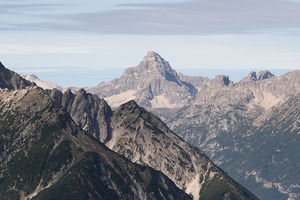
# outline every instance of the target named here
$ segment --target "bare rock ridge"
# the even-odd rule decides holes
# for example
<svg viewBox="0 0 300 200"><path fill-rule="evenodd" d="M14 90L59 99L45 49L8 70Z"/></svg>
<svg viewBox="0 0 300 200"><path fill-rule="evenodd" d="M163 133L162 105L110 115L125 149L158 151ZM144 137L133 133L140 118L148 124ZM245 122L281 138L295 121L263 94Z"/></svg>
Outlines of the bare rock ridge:
<svg viewBox="0 0 300 200"><path fill-rule="evenodd" d="M294 159L292 155L299 155L292 152L299 149L297 142L298 132L291 134L287 131L298 130L299 125L296 104L290 104L287 100L300 93L300 71L296 70L277 77L269 71L253 72L239 82L234 83L225 75L217 76L212 80L201 77L190 77L173 71L169 69L170 65L156 53L150 52L137 67L130 68L119 78L109 82L101 83L96 87L87 90L105 99L115 110L121 104L133 99L140 105L152 111L166 122L168 126L188 142L199 147L217 164L230 173L230 175L243 184L258 196L265 200L280 199L288 199L292 200L299 199L299 177L295 168L283 167L277 159L296 161L290 166L298 166L298 158ZM284 123L280 123L279 116L271 110L282 112L281 107L286 109L287 105L292 105L291 110L295 110L293 118L287 113L280 118ZM190 94L188 83L198 90L196 95ZM280 157L278 152L285 152L286 149L295 149ZM275 163L269 162L268 155L273 155ZM263 171L254 166L265 166ZM274 172L271 177L267 169ZM247 166L255 167L254 172ZM268 142L267 148L262 146ZM263 154L265 158L257 158ZM166 79L166 73L171 78ZM285 136L291 136L288 140ZM259 142L254 138L260 138ZM282 139L284 145L280 145ZM287 133L284 137L282 133ZM274 146L279 147L274 150ZM259 151L263 148L264 152ZM273 119L272 115L277 119ZM288 127L285 131L284 127Z"/></svg>
<svg viewBox="0 0 300 200"><path fill-rule="evenodd" d="M195 199L212 197L209 191L214 190L212 187L219 187L224 188L219 190L220 193L213 195L220 196L225 195L229 197L241 199L256 199L253 195L226 175L223 171L216 166L198 149L191 146L176 135L156 116L148 112L143 108L138 106L136 102L132 100L122 105L113 112L105 101L97 96L86 93L82 88L81 90L74 94L70 90L63 93L57 90L47 91L51 98L68 110L76 124L80 127L86 130L98 140L106 144L106 146L130 159L133 162L143 165L150 166L166 174L180 188L193 195Z"/></svg>
<svg viewBox="0 0 300 200"><path fill-rule="evenodd" d="M162 173L151 168L132 163L124 157L112 151L94 139L76 125L68 112L52 100L44 90L36 86L29 86L23 89L8 90L0 88L0 200L14 199L29 200L35 200L76 199L80 200L93 199L135 199L192 199L181 190L169 179ZM79 95L85 95L83 91Z"/></svg>
<svg viewBox="0 0 300 200"><path fill-rule="evenodd" d="M109 148L125 156L134 162L144 165L150 166L161 171L173 180L178 187L183 189L194 197L194 199L224 199L228 198L233 199L256 199L256 197L239 185L205 156L205 154L198 149L188 144L175 134L157 117L143 108L139 107L137 103L132 100L122 105L114 111L111 122L112 130L112 138L106 144Z"/></svg>
<svg viewBox="0 0 300 200"><path fill-rule="evenodd" d="M232 179L212 162L198 149L188 144L175 134L157 117L138 105L134 100L130 101L122 105L113 112L105 101L97 96L89 94L83 89L74 94L69 90L63 93L57 90L48 90L45 92L39 89L40 93L44 95L48 94L47 102L50 98L55 101L57 106L60 105L71 115L72 119L69 123L76 122L72 126L79 127L98 140L104 142L106 146L130 159L133 162L151 167L164 173L181 189L190 194L196 199L258 199L247 190ZM29 95L29 91L15 91L20 95L9 95L17 98L5 98L15 102L18 98L25 102L18 102L24 109L28 109L26 102L30 102L29 108L37 112L41 109L47 111L44 107L38 104L40 98L37 94ZM76 143L71 142L70 146L73 152L80 152L79 147L84 149L91 148L98 153L96 143L84 138L85 137L76 130L75 135L79 134L81 139L69 139ZM186 198L183 193L176 191L176 186L169 184L165 187L155 186L161 182L158 182L153 185L163 193L159 198L173 199L174 195L180 195L176 198L182 199ZM53 191L43 186L37 186L36 191L45 191L47 192L29 193L33 190L26 191L24 195L42 195L38 198L42 198ZM130 195L137 199L144 199L140 196L133 196L137 195L135 190L130 190ZM29 109L28 117L36 116ZM169 192L175 192L173 196L166 197ZM172 191L166 191L166 187L173 187ZM61 123L64 123L65 118L59 117ZM26 97L31 97L32 99L23 98L24 92ZM46 118L45 121L51 122L51 118ZM150 195L144 191L143 195ZM137 188L146 187L138 185ZM111 189L116 192L118 188ZM53 108L49 108L50 113ZM125 195L123 193L115 195ZM29 122L33 123L34 119ZM164 182L169 183L165 179ZM17 109L18 112L22 111Z"/></svg>
<svg viewBox="0 0 300 200"><path fill-rule="evenodd" d="M28 86L35 85L35 84L28 81L16 73L4 67L2 63L0 61L0 88L6 88L10 90L15 89L22 89Z"/></svg>
<svg viewBox="0 0 300 200"><path fill-rule="evenodd" d="M111 138L111 134L110 119L112 115L112 111L105 100L99 98L98 96L87 93L84 89L81 89L74 94L69 90L65 91L64 93L58 90L54 89L55 90L46 90L50 97L57 103L66 109L70 114L73 119L82 129L86 131L95 138L99 141L104 143Z"/></svg>

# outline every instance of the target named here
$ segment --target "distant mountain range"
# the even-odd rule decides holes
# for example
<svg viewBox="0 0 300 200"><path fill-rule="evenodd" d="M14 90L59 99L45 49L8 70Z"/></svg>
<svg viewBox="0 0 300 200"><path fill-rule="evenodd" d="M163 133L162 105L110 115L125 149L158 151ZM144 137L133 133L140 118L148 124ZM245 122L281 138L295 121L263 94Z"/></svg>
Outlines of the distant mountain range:
<svg viewBox="0 0 300 200"><path fill-rule="evenodd" d="M277 77L269 71L253 72L239 82L233 83L226 74L217 76L213 79L186 76L173 70L167 61L155 52L149 52L137 67L128 68L122 76L109 82L103 82L93 88L84 88L89 92L104 98L117 113L120 105L134 99L140 105L159 116L171 129L189 143L198 147L207 154L209 158L255 194L262 199L300 199L300 175L299 171L300 161L299 149L300 133L299 97L300 89L300 71L296 70ZM120 152L134 161L142 163L138 157L131 156L135 151L115 146L116 142L108 142L115 139L119 143L128 143L128 138L120 133L121 141L109 134L114 130L120 130L112 126L99 126L98 118L108 124L113 124L114 114L107 108L108 117L100 117L98 113L86 111L83 118L79 113L73 115L77 124L116 151ZM65 99L65 95L73 95L75 99L87 92L81 90L74 94L70 91L61 94L57 91L48 92L53 99ZM65 107L67 106L71 113L79 104L60 103ZM94 96L91 94L84 106L86 110L92 104ZM106 106L104 102L98 105ZM135 113L135 108L131 112ZM177 183L176 179L171 179Z"/></svg>
<svg viewBox="0 0 300 200"><path fill-rule="evenodd" d="M199 147L215 162L219 165L231 175L257 195L263 199L300 199L300 175L299 171L300 159L300 155L295 151L299 151L300 143L300 109L299 105L300 101L299 97L300 87L300 71L293 71L285 74L277 78L269 72L262 72L257 75L253 72L246 78L234 84L225 76L218 77L199 90L197 97L191 102L181 109L167 121L167 124L177 133L190 143Z"/></svg>
<svg viewBox="0 0 300 200"><path fill-rule="evenodd" d="M232 179L212 162L198 149L185 142L170 130L159 118L138 106L135 101L130 101L113 111L104 100L95 95L87 94L82 88L75 95L69 90L63 93L58 90L43 90L0 64L0 98L0 199L192 199L254 199L258 199L247 190ZM119 154L112 152L108 147Z"/></svg>

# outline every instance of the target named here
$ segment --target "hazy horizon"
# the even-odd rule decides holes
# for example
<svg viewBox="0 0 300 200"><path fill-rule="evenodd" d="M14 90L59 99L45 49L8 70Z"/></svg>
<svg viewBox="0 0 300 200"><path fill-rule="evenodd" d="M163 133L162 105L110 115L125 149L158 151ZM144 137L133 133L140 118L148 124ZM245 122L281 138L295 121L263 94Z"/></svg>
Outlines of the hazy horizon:
<svg viewBox="0 0 300 200"><path fill-rule="evenodd" d="M37 0L19 1L1 0L0 5L0 59L6 66L19 72L17 68L27 68L21 70L39 75L41 79L48 80L64 85L95 85L95 75L100 76L97 71L116 69L124 69L130 66L136 66L149 49L156 51L176 69L192 69L193 73L207 69L232 70L232 79L237 80L245 75L244 71L258 71L267 69L271 70L288 71L300 68L300 0L263 0L259 1L247 0L210 1L198 0L146 0L142 2L135 0L92 0L88 2L81 0L71 1L61 0ZM84 75L90 79L90 83L82 82L77 74L73 80L69 80L68 75L77 71L84 71ZM118 76L113 76L107 74L109 80ZM106 79L102 76L98 82ZM65 77L65 81L58 77ZM117 75L123 72L116 72ZM241 70L239 74L235 73Z"/></svg>
<svg viewBox="0 0 300 200"><path fill-rule="evenodd" d="M41 71L33 72L35 71L24 71L25 68L14 68L15 71L22 74L30 75L35 74L40 80L52 82L66 88L69 87L92 87L97 85L102 82L107 82L120 77L124 73L125 69L121 68L116 69L97 69L89 70L85 71L79 68L77 70L73 70L69 71L65 69L60 71L59 69L45 72ZM258 72L262 71L267 70L274 74L275 76L279 76L283 74L295 70L279 69L267 69L262 70L252 69L208 69L184 69L175 69L177 73L182 73L189 76L198 76L207 77L211 79L218 75L227 75L233 82L237 82L246 77L252 71Z"/></svg>

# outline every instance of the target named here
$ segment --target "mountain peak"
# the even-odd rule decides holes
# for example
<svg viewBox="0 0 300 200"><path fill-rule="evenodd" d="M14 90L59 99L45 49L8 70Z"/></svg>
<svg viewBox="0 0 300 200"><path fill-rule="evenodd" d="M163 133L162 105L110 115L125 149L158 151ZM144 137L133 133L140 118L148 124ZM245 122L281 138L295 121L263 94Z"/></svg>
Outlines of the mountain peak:
<svg viewBox="0 0 300 200"><path fill-rule="evenodd" d="M146 56L143 58L157 59L163 59L157 52L153 51L148 51Z"/></svg>
<svg viewBox="0 0 300 200"><path fill-rule="evenodd" d="M34 79L39 80L39 78L34 74L33 74L29 75L29 76Z"/></svg>
<svg viewBox="0 0 300 200"><path fill-rule="evenodd" d="M149 77L151 77L156 76L157 78L161 77L165 77L168 81L172 81L177 83L180 85L182 84L175 70L172 69L169 63L165 60L157 53L153 51L149 51L139 64L138 66L129 68L126 69L124 74L122 75L123 77L135 79L144 79L142 80L149 79Z"/></svg>
<svg viewBox="0 0 300 200"><path fill-rule="evenodd" d="M154 67L156 63L157 64L160 64L164 66L165 67L169 66L169 63L162 58L158 53L153 51L149 51L146 56L145 56L141 62L142 63L149 64L146 66L150 67Z"/></svg>

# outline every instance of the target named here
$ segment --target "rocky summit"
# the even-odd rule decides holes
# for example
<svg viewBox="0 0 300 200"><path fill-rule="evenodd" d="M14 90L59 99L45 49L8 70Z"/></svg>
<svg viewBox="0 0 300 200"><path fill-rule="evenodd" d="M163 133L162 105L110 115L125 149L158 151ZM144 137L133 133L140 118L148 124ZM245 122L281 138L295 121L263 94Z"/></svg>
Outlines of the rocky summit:
<svg viewBox="0 0 300 200"><path fill-rule="evenodd" d="M127 68L121 77L109 82L103 82L92 88L87 88L88 92L95 94L102 98L105 98L109 105L115 108L128 101L133 99L140 105L154 112L164 118L166 112L170 112L179 108L189 101L189 99L195 96L198 90L193 85L186 81L182 80L175 70L172 69L169 63L162 58L157 52L150 51L136 67ZM200 77L198 83L202 82L205 83L208 79Z"/></svg>

